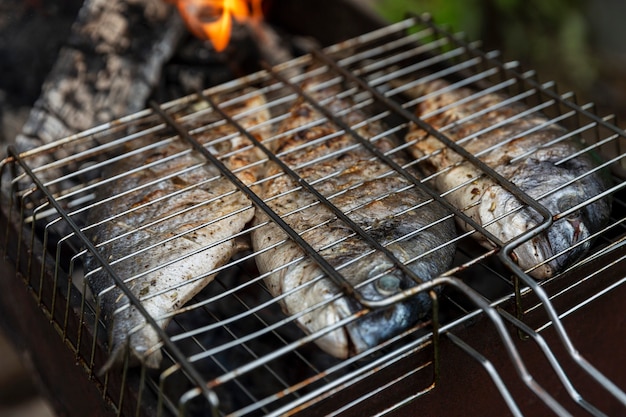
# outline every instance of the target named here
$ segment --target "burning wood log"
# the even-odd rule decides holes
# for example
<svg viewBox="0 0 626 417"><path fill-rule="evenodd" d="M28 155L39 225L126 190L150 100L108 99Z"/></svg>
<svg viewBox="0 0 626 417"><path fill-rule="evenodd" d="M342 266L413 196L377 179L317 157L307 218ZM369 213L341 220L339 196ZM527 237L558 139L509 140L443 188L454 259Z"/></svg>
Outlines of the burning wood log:
<svg viewBox="0 0 626 417"><path fill-rule="evenodd" d="M73 27L66 46L60 52L56 62L43 85L41 94L30 113L21 133L16 139L17 150L23 152L142 109L160 77L162 68L174 53L185 31L181 19L169 3L176 3L191 32L201 38L211 40L216 51L225 50L233 31L236 38L248 37L253 42L256 52L244 50L244 54L256 56L256 71L260 60L272 65L289 60L293 55L274 30L262 20L261 0L254 0L249 8L244 0L229 1L191 0L86 0ZM231 55L242 54L232 47L223 52L236 67L240 58ZM233 72L237 75L242 75L239 67ZM65 156L54 154L55 159ZM233 19L238 22L233 29ZM42 159L38 165L48 162ZM251 72L249 67L243 71Z"/></svg>
<svg viewBox="0 0 626 417"><path fill-rule="evenodd" d="M44 83L40 97L35 104L16 142L19 151L24 151L56 140L143 108L153 86L159 78L163 63L171 57L184 31L181 20L173 8L162 0L86 0L73 27L66 46L60 51L57 61Z"/></svg>

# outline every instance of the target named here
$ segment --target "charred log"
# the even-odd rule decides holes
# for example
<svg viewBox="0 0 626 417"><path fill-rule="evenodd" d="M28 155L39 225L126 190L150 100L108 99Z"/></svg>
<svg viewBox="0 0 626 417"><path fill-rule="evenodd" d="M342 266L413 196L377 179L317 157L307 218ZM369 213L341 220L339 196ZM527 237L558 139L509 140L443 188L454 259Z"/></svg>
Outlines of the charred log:
<svg viewBox="0 0 626 417"><path fill-rule="evenodd" d="M171 57L184 31L180 18L172 7L161 0L87 0L79 12L66 46L60 52L56 62L43 85L40 97L35 104L21 133L16 139L17 149L23 151L48 143L143 108L147 99L160 76L163 63ZM57 159L63 155L54 155Z"/></svg>

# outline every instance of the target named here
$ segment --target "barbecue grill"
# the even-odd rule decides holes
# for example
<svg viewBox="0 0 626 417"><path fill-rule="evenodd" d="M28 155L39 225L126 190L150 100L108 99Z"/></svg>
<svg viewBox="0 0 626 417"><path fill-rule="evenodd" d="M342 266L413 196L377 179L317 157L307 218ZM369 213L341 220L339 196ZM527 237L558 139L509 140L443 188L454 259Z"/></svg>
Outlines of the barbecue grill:
<svg viewBox="0 0 626 417"><path fill-rule="evenodd" d="M9 306L18 298L38 312L45 328L28 336L33 346L44 340L65 364L61 369L88 381L85 387L69 387L60 380L50 381L52 390L96 399L103 414L109 405L118 415L504 415L621 415L626 409L626 356L623 352L624 309L619 300L626 292L624 270L624 132L613 124L612 116L597 116L593 104L579 104L574 94L559 92L553 82L541 82L533 71L523 71L516 62L500 62L498 51L481 51L479 43L469 42L434 25L428 16L413 16L408 19L210 89L163 104L152 103L148 109L22 154L10 150L2 165L2 224L5 267L16 273L3 277L2 305ZM314 341L335 328L305 335L270 295L254 263L255 252L247 249L213 272L217 278L188 304L178 309L165 331L158 328L155 317L145 317L161 336L164 359L158 371L128 363L103 374L99 372L108 357L107 336L97 298L85 283L84 258L100 252L84 233L90 226L86 213L98 204L106 204L96 191L113 179L102 174L108 166L132 155L150 156L154 148L169 141L182 141L220 169L220 175L233 181L232 193L247 193L257 210L269 210L262 198L255 199L254 188L243 187L221 162L225 157L198 143L196 137L224 123L233 125L242 135L255 136L225 112L251 94L265 94L274 124L287 117L288 104L299 98L311 100L298 86L316 71L325 71L371 122L384 122L386 134L402 137L410 123L425 124L412 111L418 101L408 96L403 86L443 77L454 85L503 93L584 139L585 151L603 155L600 169L615 178L605 194L595 198L613 198L612 221L592 237L592 251L558 275L538 283L510 260L511 244L505 243L491 250L477 247L470 233L459 233L454 267L441 276L376 303L362 298L363 314L425 292L434 300L431 314L415 326L369 350L346 359L335 359L317 348ZM313 100L324 121L355 136L360 146L372 146L341 118ZM115 259L99 260L134 303L127 277L117 276L111 267ZM444 201L426 179L409 176L413 186L423 188L435 200ZM351 298L358 295L337 271L332 276ZM471 155L467 158L494 179L494 172ZM372 157L387 160L389 156L372 149ZM224 103L213 100L217 95L233 97ZM121 190L108 198L121 198L130 190ZM332 207L332 198L315 202ZM466 216L462 210L451 208L455 216ZM537 201L524 201L541 211ZM392 167L407 176L406 167ZM245 229L239 237L247 238L251 230ZM17 317L26 313L8 308ZM525 198L511 183L511 191ZM266 159L282 157L268 153ZM479 227L474 233L488 234Z"/></svg>

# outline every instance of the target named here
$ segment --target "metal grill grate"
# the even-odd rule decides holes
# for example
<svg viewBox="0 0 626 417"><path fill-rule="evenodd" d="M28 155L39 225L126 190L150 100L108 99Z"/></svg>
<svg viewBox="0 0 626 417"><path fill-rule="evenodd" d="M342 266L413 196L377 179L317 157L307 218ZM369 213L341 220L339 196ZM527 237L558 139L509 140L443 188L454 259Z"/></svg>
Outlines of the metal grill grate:
<svg viewBox="0 0 626 417"><path fill-rule="evenodd" d="M5 247L58 332L121 415L141 415L154 406L161 415L259 415L360 413L392 414L439 386L441 334L485 367L512 414L524 415L524 407L509 388L510 379L461 336L484 314L492 322L515 371L530 390L558 416L583 410L596 416L626 405L624 390L595 368L593 358L580 357L561 320L619 288L626 280L618 273L623 259L624 224L623 181L624 133L606 117L597 116L591 104L578 105L572 93L559 93L552 82L540 83L532 71L520 72L517 62L499 63L497 52L481 52L479 45L445 33L426 18L416 17L194 95L152 108L20 155L10 152L3 164L4 201ZM587 142L581 153L603 154L604 160L596 170L611 172L615 180L602 194L592 196L554 218L548 210L453 139L413 113L424 99L411 97L412 87L445 78L450 92L468 86L476 92L465 99L468 103L488 93L505 94L508 104L518 102L534 113L546 114L546 125L563 125L570 131L557 140L568 141L579 135ZM277 298L272 296L263 280L275 272L259 273L253 260L261 254L248 248L213 269L193 270L186 284L216 276L192 301L165 317L152 317L139 302L160 295L133 288L142 276L202 253L207 248L190 246L172 253L160 252L159 264L125 277L118 265L141 264L152 251L217 224L228 224L253 209L267 213L269 218L233 232L238 244L269 222L277 223L342 291L330 300L345 296L358 301L359 308L332 325L307 335L295 324L312 312L323 311L327 303L285 316ZM399 260L373 231L356 223L349 212L334 204L346 189L329 196L319 189L342 172L321 172L317 178L302 177L302 173L329 158L364 148L372 162L385 167L376 178L402 176L406 189L392 189L367 201L383 201L406 190L419 189L429 196L422 206L444 205L450 214L423 228L427 230L453 216L471 225L475 231L459 232L458 236L430 250L457 246L453 267L434 280L423 280L408 266L420 259ZM397 159L409 147L402 139L390 150L379 147L383 137L403 138L413 122L471 164L544 219L538 225L506 243L447 200L433 186L439 174L417 177L414 169L434 155L418 160ZM360 239L368 243L361 259L381 251L394 267L411 277L418 284L377 300L363 294L365 285L352 285L345 275L346 266L333 265L309 240L321 223L303 231L290 226L290 218L325 207L348 233L341 240ZM515 249L557 220L610 195L614 203L610 223L580 243L593 242L592 250L554 277L538 282L530 277L537 265L524 272L510 258ZM101 375L96 372L106 363L107 322L100 303L107 302L107 294L126 295L162 340L147 353L163 352L159 370L131 367L128 356L122 367ZM323 352L314 342L380 309L426 295L433 305L429 316L374 346L341 360ZM566 403L555 397L555 390L534 380L520 353L517 331L541 350L570 398ZM275 149L282 137L318 126L331 126L330 133L315 138L314 146L331 149L323 156L294 165L288 156L307 148ZM171 235L126 246L112 243L185 216L199 218L192 228L171 230ZM572 362L617 406L593 402L572 384L569 368L562 364ZM291 117L290 108L300 99L316 110L310 122L287 133L274 130ZM123 292L118 294L113 286L94 295L85 282L102 268ZM271 210L278 197L312 195L285 216ZM281 196L264 197L263 185L280 177L294 180ZM271 161L281 169L275 178L265 178L260 172ZM165 173L137 185L132 179L148 170ZM480 248L473 239L478 233L494 243L493 249ZM170 216L161 219L146 207L168 207ZM93 236L108 227L115 231L110 242ZM367 182L356 182L348 188L367 194ZM183 293L186 283L179 283L161 293ZM547 330L557 332L556 343L548 344L543 335ZM351 139L338 149L331 148L341 134ZM368 137L363 128L379 124L382 130ZM211 248L231 242L230 236L212 241ZM302 86L315 78L324 80L311 90ZM203 199L175 199L197 191ZM338 111L331 105L337 98L348 105ZM325 89L333 91L332 97L318 98ZM176 186L170 189L157 188L168 181ZM172 319L163 331L158 323ZM575 181L595 174L591 170ZM141 212L142 219L128 221ZM482 133L498 126L484 126Z"/></svg>

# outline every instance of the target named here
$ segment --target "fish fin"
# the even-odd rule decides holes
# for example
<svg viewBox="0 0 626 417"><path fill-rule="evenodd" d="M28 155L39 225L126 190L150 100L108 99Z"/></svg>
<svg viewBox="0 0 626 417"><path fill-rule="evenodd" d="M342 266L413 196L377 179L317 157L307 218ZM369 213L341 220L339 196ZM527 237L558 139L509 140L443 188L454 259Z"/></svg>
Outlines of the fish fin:
<svg viewBox="0 0 626 417"><path fill-rule="evenodd" d="M234 253L238 253L240 252L252 250L252 245L249 236L245 235L247 236L238 236L233 239L233 241Z"/></svg>

